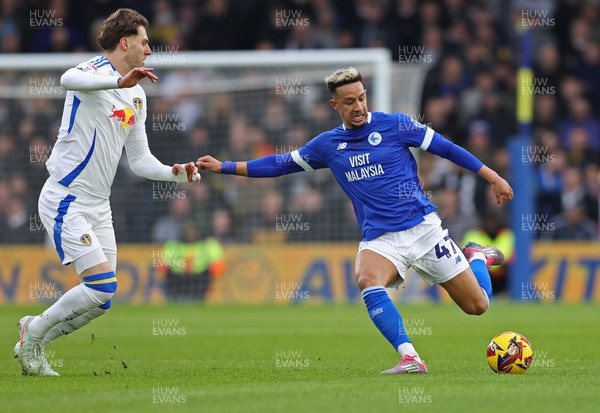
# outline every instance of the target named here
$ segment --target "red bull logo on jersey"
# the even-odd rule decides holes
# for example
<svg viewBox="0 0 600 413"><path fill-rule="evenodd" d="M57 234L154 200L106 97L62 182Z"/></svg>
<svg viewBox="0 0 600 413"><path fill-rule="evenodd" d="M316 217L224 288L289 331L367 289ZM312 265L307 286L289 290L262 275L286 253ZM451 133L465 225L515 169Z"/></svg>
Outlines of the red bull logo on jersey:
<svg viewBox="0 0 600 413"><path fill-rule="evenodd" d="M121 126L127 129L134 125L136 120L133 112L130 108L126 107L122 109L115 109L114 104L111 110L112 114L108 118L114 118L120 122Z"/></svg>

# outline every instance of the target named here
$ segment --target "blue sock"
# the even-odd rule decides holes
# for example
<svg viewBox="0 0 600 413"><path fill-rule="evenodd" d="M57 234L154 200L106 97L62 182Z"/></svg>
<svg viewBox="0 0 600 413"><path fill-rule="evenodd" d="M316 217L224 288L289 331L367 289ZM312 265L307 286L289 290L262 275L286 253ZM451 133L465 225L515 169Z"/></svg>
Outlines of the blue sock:
<svg viewBox="0 0 600 413"><path fill-rule="evenodd" d="M362 292L362 296L364 300L370 317L383 336L391 343L396 351L398 346L403 343L412 342L406 334L401 316L387 294L384 287L380 286L366 288Z"/></svg>
<svg viewBox="0 0 600 413"><path fill-rule="evenodd" d="M478 283L487 295L488 300L492 293L492 288L490 275L485 262L480 259L473 259L470 264L472 270L476 278Z"/></svg>

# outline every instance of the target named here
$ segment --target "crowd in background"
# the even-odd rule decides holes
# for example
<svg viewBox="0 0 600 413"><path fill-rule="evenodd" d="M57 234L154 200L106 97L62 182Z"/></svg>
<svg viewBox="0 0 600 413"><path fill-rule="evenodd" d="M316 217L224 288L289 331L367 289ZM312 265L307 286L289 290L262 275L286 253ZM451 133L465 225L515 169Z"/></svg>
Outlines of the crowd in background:
<svg viewBox="0 0 600 413"><path fill-rule="evenodd" d="M132 7L148 17L152 47L167 50L226 50L388 47L398 65L420 56L428 73L423 89L419 120L467 149L510 180L509 162L530 162L535 167L536 209L523 220L525 230L533 230L540 239L598 240L598 207L600 196L600 7L597 1L405 0L316 0L290 1L232 0L185 1L145 0L31 1L3 0L0 4L0 53L96 51L95 37L101 20L118 7ZM186 223L193 219L202 235L211 235L223 243L274 241L357 241L361 238L350 203L327 171L299 174L276 180L249 180L239 177L204 176L203 184L175 187L146 181L131 174L124 160L116 177L111 200L118 242L164 242L182 237ZM300 146L314 136L339 124L339 116L328 107L326 92L310 107L269 90L214 94L192 98L149 98L147 126L150 148L166 164L191 160L210 153L222 159L245 160ZM0 241L4 243L42 242L45 235L37 214L37 196L48 174L41 159L55 140L62 110L62 101L40 98L26 100L6 99L0 100ZM471 230L480 230L494 238L508 226L507 208L494 205L486 182L438 157L422 154L420 173L426 195L431 197L457 243ZM515 113L516 95L523 86L533 87L534 101L533 141L520 159L511 159L506 148L508 139L517 132ZM518 46L515 28L518 24L531 24L534 31L534 85L517 85ZM60 27L33 30L30 25L29 10L53 10L53 18L62 18ZM202 82L202 75L175 73L160 80L167 85L185 85L185 81ZM520 10L548 11L544 19L526 23L521 20L535 14ZM299 24L282 27L280 19L293 18Z"/></svg>

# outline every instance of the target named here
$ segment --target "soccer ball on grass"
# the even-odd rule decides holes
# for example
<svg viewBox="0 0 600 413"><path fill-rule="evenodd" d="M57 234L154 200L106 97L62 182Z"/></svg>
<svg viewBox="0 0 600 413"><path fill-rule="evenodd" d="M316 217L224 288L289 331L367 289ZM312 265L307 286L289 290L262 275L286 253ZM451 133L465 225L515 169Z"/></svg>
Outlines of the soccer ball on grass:
<svg viewBox="0 0 600 413"><path fill-rule="evenodd" d="M529 341L521 334L514 332L504 332L495 336L491 341L487 349L487 359L488 363L494 372L498 373L521 374L528 370L532 363L533 359L533 350Z"/></svg>

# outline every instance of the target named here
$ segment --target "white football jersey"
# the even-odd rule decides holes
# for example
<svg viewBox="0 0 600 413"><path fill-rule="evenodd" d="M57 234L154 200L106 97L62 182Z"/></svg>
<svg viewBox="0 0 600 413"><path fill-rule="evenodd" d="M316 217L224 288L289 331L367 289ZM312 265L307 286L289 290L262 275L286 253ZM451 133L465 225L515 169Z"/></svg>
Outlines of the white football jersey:
<svg viewBox="0 0 600 413"><path fill-rule="evenodd" d="M91 91L75 90L67 90L62 119L57 139L46 165L51 176L62 185L77 193L95 197L108 198L113 181L123 149L128 140L135 140L147 146L145 123L147 113L146 96L140 84L133 87ZM88 79L90 73L99 76L111 77L116 82L120 75L105 56L98 56L75 67Z"/></svg>

